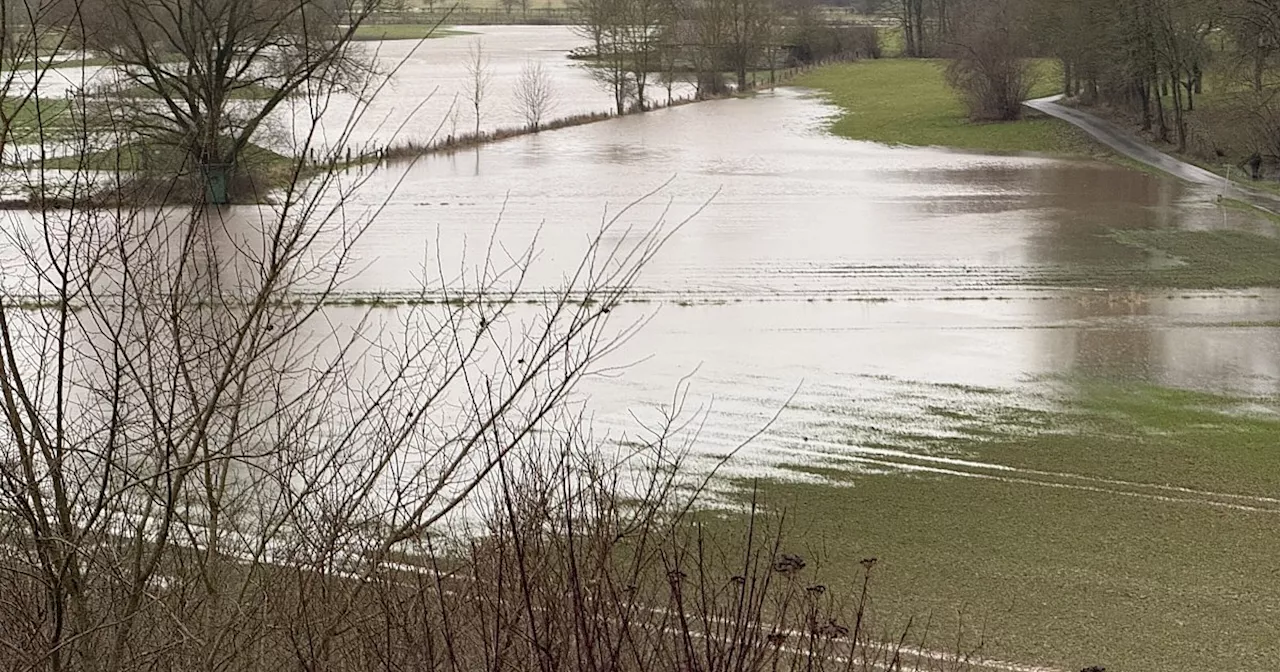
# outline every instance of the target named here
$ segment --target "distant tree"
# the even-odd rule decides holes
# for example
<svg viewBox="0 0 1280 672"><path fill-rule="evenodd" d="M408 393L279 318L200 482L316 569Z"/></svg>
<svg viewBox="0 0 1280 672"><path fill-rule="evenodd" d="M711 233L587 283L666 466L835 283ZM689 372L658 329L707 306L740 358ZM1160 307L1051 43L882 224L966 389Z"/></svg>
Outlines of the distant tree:
<svg viewBox="0 0 1280 672"><path fill-rule="evenodd" d="M899 19L903 35L904 42L903 55L909 57L923 57L927 52L925 45L925 27L924 0L899 0Z"/></svg>
<svg viewBox="0 0 1280 672"><path fill-rule="evenodd" d="M684 19L690 27L686 35L680 37L694 45L690 55L691 64L695 72L695 95L700 98L722 94L728 89L722 74L727 67L726 51L729 38L730 4L733 0L692 0L683 10Z"/></svg>
<svg viewBox="0 0 1280 672"><path fill-rule="evenodd" d="M633 41L638 29L630 25L632 13L630 3L634 0L573 0L569 6L578 14L579 22L575 28L578 34L591 41L594 47L593 56L586 64L593 79L613 95L616 112L621 115L627 111L628 104L636 94L636 82L633 76Z"/></svg>
<svg viewBox="0 0 1280 672"><path fill-rule="evenodd" d="M543 121L554 108L556 102L554 87L551 79L539 61L526 61L517 79L514 92L514 99L517 112L523 116L529 128L535 132L539 130Z"/></svg>
<svg viewBox="0 0 1280 672"><path fill-rule="evenodd" d="M1148 0L1155 11L1150 15L1154 18L1155 50L1159 65L1169 79L1174 115L1174 128L1179 151L1186 151L1188 142L1188 127L1184 112L1194 110L1194 96L1201 80L1203 68L1208 56L1207 39L1214 29L1217 16L1213 7L1195 0Z"/></svg>
<svg viewBox="0 0 1280 672"><path fill-rule="evenodd" d="M749 87L747 79L748 71L758 66L779 19L777 8L773 0L727 0L727 24L725 53L729 70L735 73L738 91L746 91Z"/></svg>
<svg viewBox="0 0 1280 672"><path fill-rule="evenodd" d="M616 23L616 13L615 6L619 0L567 0L567 6L576 16L575 31L590 42L594 48L594 54L598 59L603 55L605 35Z"/></svg>
<svg viewBox="0 0 1280 672"><path fill-rule="evenodd" d="M661 71L661 48L671 6L669 0L627 0L617 3L619 14L615 32L620 43L618 51L634 88L636 104L642 110L648 109L646 90L649 77L652 73Z"/></svg>
<svg viewBox="0 0 1280 672"><path fill-rule="evenodd" d="M1249 82L1255 92L1261 92L1265 88L1264 75L1275 55L1280 49L1280 28L1275 17L1254 3L1239 3L1236 9L1228 14L1226 29L1236 47L1239 64L1247 65Z"/></svg>
<svg viewBox="0 0 1280 672"><path fill-rule="evenodd" d="M477 39L468 45L468 52L467 59L464 65L467 73L467 79L465 83L466 96L473 110L475 123L474 130L478 136L481 130L483 106L492 78L490 63L488 58L485 54L482 40Z"/></svg>

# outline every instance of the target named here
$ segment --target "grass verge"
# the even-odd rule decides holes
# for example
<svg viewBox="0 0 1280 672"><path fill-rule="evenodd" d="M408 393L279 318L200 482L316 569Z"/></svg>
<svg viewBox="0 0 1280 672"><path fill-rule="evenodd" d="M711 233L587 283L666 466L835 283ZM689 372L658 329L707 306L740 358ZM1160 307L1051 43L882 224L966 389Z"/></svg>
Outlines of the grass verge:
<svg viewBox="0 0 1280 672"><path fill-rule="evenodd" d="M1280 606L1280 584L1275 581L1274 544L1280 536L1280 504L1249 498L1280 493L1280 415L1247 412L1249 401L1147 386L1074 381L1054 411L1031 411L1018 407L936 409L927 421L945 420L951 430L944 437L923 438L906 429L884 435L874 447L893 448L918 457L892 458L905 466L861 469L835 459L795 468L827 479L820 483L767 482L760 487L771 506L788 510L826 582L837 583L857 576L859 558L875 556L881 559L880 594L895 597L877 604L885 618L932 613L932 629L951 633L963 623L986 639L985 652L1003 658L1079 669L1092 664L1138 672L1177 669L1210 669L1229 659L1233 670L1270 670L1280 659L1280 647L1271 625ZM1000 468L929 463L927 456L959 457Z"/></svg>
<svg viewBox="0 0 1280 672"><path fill-rule="evenodd" d="M420 24L368 24L359 26L356 30L354 37L355 41L421 40L473 34L469 32L427 23Z"/></svg>
<svg viewBox="0 0 1280 672"><path fill-rule="evenodd" d="M944 61L916 59L880 59L821 67L798 78L795 84L819 90L845 113L830 127L833 133L846 138L893 144L948 147L1003 152L1037 152L1066 155L1092 155L1101 151L1098 145L1081 131L1057 119L1033 118L1007 123L973 123L968 120L963 105L944 80ZM1050 95L1056 87L1057 79L1050 62L1037 62L1036 67L1038 83L1033 95Z"/></svg>
<svg viewBox="0 0 1280 672"><path fill-rule="evenodd" d="M8 97L3 100L4 113L5 117L10 119L13 126L17 128L29 128L33 129L39 126L56 126L69 121L70 102L64 99L56 98L34 98Z"/></svg>
<svg viewBox="0 0 1280 672"><path fill-rule="evenodd" d="M153 89L140 85L118 89L103 89L93 94L102 97L107 97L129 99L156 99L161 98ZM277 94L280 90L256 84L252 84L235 88L228 97L233 100L268 100Z"/></svg>

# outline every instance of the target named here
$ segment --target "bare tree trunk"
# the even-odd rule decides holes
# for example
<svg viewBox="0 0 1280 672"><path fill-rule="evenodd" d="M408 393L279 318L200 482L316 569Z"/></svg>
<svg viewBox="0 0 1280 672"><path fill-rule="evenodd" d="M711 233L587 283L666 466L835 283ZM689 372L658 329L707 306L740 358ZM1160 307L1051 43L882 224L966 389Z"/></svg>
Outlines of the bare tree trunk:
<svg viewBox="0 0 1280 672"><path fill-rule="evenodd" d="M1147 81L1139 79L1135 84L1141 107L1142 121L1142 131L1150 131L1152 128L1153 119L1152 117L1150 87Z"/></svg>
<svg viewBox="0 0 1280 672"><path fill-rule="evenodd" d="M1183 104L1182 87L1180 79L1181 73L1175 71L1170 75L1174 85L1171 88L1174 117L1174 127L1178 152L1185 152L1187 145L1187 130Z"/></svg>
<svg viewBox="0 0 1280 672"><path fill-rule="evenodd" d="M1159 82L1163 82L1163 78L1157 74L1153 74L1153 78L1151 88L1157 92L1154 97L1156 112L1156 116L1158 135L1158 139L1163 142L1168 142L1169 131L1165 113L1164 98L1158 91Z"/></svg>

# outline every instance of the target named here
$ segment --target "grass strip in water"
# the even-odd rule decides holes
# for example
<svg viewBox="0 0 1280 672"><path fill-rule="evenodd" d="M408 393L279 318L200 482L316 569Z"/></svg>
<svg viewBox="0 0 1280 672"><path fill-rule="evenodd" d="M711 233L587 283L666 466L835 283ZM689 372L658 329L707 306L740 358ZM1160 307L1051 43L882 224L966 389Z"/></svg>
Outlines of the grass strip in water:
<svg viewBox="0 0 1280 672"><path fill-rule="evenodd" d="M1082 264L1036 274L1027 280L1033 284L1057 286L1193 289L1235 289L1259 287L1280 287L1280 238L1247 231L1225 230L1189 230L1167 228L1163 229L1112 229L1106 234L1117 247L1130 249L1137 254L1133 263Z"/></svg>

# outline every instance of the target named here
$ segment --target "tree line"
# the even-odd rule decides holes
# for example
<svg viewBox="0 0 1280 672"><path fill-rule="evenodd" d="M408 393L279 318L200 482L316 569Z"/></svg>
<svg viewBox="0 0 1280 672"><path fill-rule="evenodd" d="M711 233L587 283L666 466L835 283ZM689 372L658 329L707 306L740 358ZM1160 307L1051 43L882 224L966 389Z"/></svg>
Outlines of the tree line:
<svg viewBox="0 0 1280 672"><path fill-rule="evenodd" d="M590 44L581 55L588 61L594 76L613 93L617 112L648 109L653 100L652 86L663 86L669 101L676 83L691 83L696 97L717 96L733 90L744 91L752 87L752 74L767 71L773 80L777 69L837 58L879 57L877 32L868 26L834 25L823 18L820 6L808 0L573 0L570 5L580 14L579 32Z"/></svg>
<svg viewBox="0 0 1280 672"><path fill-rule="evenodd" d="M1276 58L1280 51L1280 0L986 0L899 0L894 7L902 30L904 56L953 58L952 81L960 86L977 118L1015 117L1019 110L996 99L1014 100L1029 89L1031 59L1054 59L1061 67L1061 91L1081 104L1103 106L1129 119L1156 140L1207 159L1222 160L1254 155L1274 159L1280 156L1280 78L1276 78Z"/></svg>

